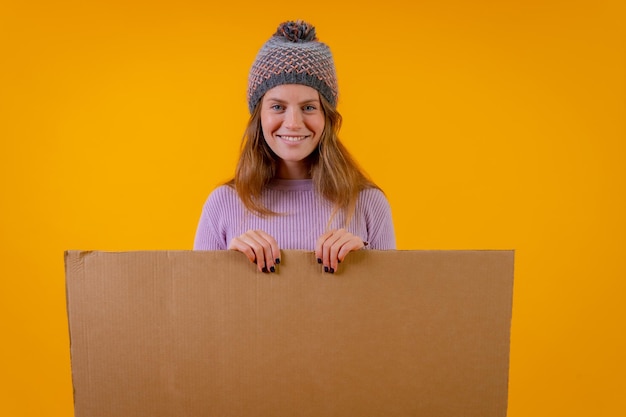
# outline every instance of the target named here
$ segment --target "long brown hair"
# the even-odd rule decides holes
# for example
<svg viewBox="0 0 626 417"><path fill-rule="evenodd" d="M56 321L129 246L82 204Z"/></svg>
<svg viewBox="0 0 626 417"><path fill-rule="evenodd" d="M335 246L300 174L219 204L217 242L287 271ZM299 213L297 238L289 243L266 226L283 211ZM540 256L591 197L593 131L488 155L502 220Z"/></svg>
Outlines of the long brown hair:
<svg viewBox="0 0 626 417"><path fill-rule="evenodd" d="M379 188L367 176L338 138L342 118L340 114L321 94L320 99L325 119L325 123L317 149L308 156L311 177L316 191L333 204L334 208L331 220L339 210L343 210L348 224L354 212L359 194L365 188ZM262 190L275 176L279 159L268 146L263 135L261 123L261 100L255 108L250 118L242 140L240 157L235 172L235 177L227 183L234 187L246 208L259 216L280 215L264 206L261 200Z"/></svg>

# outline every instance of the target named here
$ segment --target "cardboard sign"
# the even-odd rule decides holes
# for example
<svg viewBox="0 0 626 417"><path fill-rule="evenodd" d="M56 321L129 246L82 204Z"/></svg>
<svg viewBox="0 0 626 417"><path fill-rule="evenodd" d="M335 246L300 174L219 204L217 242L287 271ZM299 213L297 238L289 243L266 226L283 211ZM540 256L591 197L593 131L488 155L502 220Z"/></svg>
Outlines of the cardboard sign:
<svg viewBox="0 0 626 417"><path fill-rule="evenodd" d="M66 252L67 296L76 417L290 416L353 416L504 417L507 411L509 344L512 304L514 252L508 251L362 251L351 253L335 274L323 273L312 252L284 251L277 273L261 273L239 252L225 251Z"/></svg>

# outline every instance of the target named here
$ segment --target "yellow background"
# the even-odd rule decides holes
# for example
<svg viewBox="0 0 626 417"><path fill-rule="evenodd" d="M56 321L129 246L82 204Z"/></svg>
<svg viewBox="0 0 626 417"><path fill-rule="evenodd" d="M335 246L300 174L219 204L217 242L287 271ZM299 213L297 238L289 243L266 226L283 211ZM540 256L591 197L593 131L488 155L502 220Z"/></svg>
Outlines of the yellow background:
<svg viewBox="0 0 626 417"><path fill-rule="evenodd" d="M247 71L258 49L282 20L302 18L312 21L335 55L340 87L340 109L345 119L342 138L371 176L384 188L392 205L399 249L516 249L516 269L511 354L509 416L616 416L626 411L625 310L626 268L626 15L623 1L483 0L347 2L322 0L295 7L289 2L138 1L118 0L78 1L4 0L0 6L0 331L0 416L72 416L72 394L62 252L67 249L137 250L191 248L201 206L212 187L231 176L247 114L245 95Z"/></svg>

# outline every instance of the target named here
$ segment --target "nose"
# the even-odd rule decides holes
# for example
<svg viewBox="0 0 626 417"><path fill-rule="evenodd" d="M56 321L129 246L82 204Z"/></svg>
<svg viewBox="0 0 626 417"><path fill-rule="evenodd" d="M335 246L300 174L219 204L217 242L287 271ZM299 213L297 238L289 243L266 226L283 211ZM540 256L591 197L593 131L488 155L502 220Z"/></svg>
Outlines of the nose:
<svg viewBox="0 0 626 417"><path fill-rule="evenodd" d="M303 123L302 115L301 114L300 109L292 107L286 111L284 123L287 128L292 130L297 129L301 127Z"/></svg>

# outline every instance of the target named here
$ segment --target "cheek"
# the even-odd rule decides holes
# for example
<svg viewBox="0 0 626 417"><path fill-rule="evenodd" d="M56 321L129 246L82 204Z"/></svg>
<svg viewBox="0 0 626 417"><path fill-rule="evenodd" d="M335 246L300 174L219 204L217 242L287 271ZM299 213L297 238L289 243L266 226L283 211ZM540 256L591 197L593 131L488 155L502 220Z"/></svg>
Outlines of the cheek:
<svg viewBox="0 0 626 417"><path fill-rule="evenodd" d="M261 128L264 133L266 135L271 132L277 129L277 128L279 124L276 119L269 117L265 117L261 119Z"/></svg>
<svg viewBox="0 0 626 417"><path fill-rule="evenodd" d="M308 129L315 132L319 134L323 131L325 124L325 120L323 116L319 117L315 116L317 117L312 117L308 119L305 119L305 124Z"/></svg>
<svg viewBox="0 0 626 417"><path fill-rule="evenodd" d="M324 131L325 125L325 120L324 118L320 118L322 119L316 121L315 128L315 130L317 134L317 136L321 136L323 131Z"/></svg>

